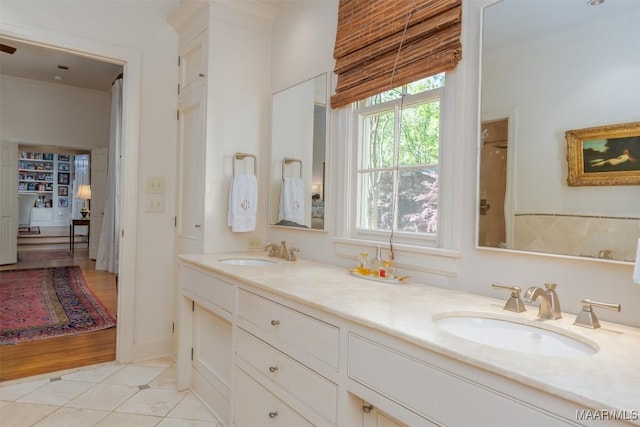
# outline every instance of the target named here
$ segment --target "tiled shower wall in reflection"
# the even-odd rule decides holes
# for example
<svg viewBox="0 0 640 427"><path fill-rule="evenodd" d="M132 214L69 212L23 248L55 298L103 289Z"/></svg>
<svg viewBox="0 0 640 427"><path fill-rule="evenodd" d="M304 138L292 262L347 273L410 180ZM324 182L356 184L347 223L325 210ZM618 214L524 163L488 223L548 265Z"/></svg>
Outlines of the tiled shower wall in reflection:
<svg viewBox="0 0 640 427"><path fill-rule="evenodd" d="M640 218L620 218L579 215L533 214L522 213L515 216L514 233L514 249L530 251L580 256L596 257L606 255L606 251L610 250L612 259L619 260L634 261L640 234Z"/></svg>

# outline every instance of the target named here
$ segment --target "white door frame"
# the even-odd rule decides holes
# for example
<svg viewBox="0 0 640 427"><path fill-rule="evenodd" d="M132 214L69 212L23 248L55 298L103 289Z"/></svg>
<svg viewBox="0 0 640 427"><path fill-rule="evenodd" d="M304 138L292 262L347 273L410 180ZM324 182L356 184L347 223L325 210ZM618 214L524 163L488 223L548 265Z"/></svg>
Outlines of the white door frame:
<svg viewBox="0 0 640 427"><path fill-rule="evenodd" d="M138 161L141 70L141 53L136 49L120 46L54 31L7 22L0 21L0 35L29 43L33 43L56 49L67 50L77 54L107 62L122 64L124 68L123 91L123 140L121 186L121 220L119 260L118 303L117 315L118 321L116 351L116 361L123 363L133 361L135 346L135 320L134 315L137 241L136 243L137 227Z"/></svg>

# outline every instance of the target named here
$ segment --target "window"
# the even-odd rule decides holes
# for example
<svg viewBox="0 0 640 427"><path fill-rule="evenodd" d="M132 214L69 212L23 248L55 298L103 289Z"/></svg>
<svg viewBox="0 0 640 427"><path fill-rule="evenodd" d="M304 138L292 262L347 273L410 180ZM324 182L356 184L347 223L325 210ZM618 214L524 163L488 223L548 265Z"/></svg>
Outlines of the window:
<svg viewBox="0 0 640 427"><path fill-rule="evenodd" d="M419 239L431 244L436 243L438 234L440 127L441 103L445 85L445 73L437 75L376 95L358 103L355 112L358 125L357 148L358 152L357 183L357 211L355 228L357 236L380 240L393 233L397 240Z"/></svg>

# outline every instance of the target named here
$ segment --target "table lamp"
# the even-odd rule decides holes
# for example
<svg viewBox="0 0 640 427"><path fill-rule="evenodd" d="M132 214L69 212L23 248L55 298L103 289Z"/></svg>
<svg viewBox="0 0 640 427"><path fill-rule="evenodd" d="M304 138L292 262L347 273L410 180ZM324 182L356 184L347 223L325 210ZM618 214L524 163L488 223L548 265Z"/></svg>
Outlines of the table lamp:
<svg viewBox="0 0 640 427"><path fill-rule="evenodd" d="M76 199L80 199L84 200L84 204L80 211L81 211L82 217L86 218L90 211L88 207L88 200L91 199L91 192L90 185L80 185L75 196Z"/></svg>

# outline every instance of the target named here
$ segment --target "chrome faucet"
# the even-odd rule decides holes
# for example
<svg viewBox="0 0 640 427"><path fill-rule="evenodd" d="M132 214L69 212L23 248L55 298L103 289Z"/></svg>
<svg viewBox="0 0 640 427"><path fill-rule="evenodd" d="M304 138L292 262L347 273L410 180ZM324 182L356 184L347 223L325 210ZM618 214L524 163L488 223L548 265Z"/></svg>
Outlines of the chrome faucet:
<svg viewBox="0 0 640 427"><path fill-rule="evenodd" d="M271 257L280 257L280 250L278 246L274 243L270 242L267 242L264 246L264 250L269 250L269 252L268 256Z"/></svg>
<svg viewBox="0 0 640 427"><path fill-rule="evenodd" d="M286 241L281 241L280 252L279 257L288 261L296 261L297 259L294 253L295 252L299 252L299 248L296 248L292 247L288 248L286 244Z"/></svg>
<svg viewBox="0 0 640 427"><path fill-rule="evenodd" d="M599 321L593 310L593 307L597 307L619 312L621 311L621 305L613 303L605 303L592 300L584 297L581 301L583 305L583 309L577 316L574 323L576 325L594 329L601 327Z"/></svg>
<svg viewBox="0 0 640 427"><path fill-rule="evenodd" d="M538 317L557 320L562 317L560 304L557 293L555 292L556 284L554 283L544 283L545 289L537 287L530 287L526 292L524 296L524 300L529 303L535 301L540 298Z"/></svg>
<svg viewBox="0 0 640 427"><path fill-rule="evenodd" d="M264 246L264 251L269 250L268 257L276 257L284 259L288 261L297 261L296 257L294 253L299 252L299 248L287 248L286 241L282 240L280 245L271 242L267 242Z"/></svg>
<svg viewBox="0 0 640 427"><path fill-rule="evenodd" d="M521 289L517 286L509 286L498 283L493 283L491 288L497 289L506 290L511 292L511 296L507 301L503 309L509 311L519 313L527 310L520 296Z"/></svg>
<svg viewBox="0 0 640 427"><path fill-rule="evenodd" d="M280 258L287 259L288 259L288 256L289 252L286 243L286 241L282 240L284 241L281 241L280 251L279 254Z"/></svg>

